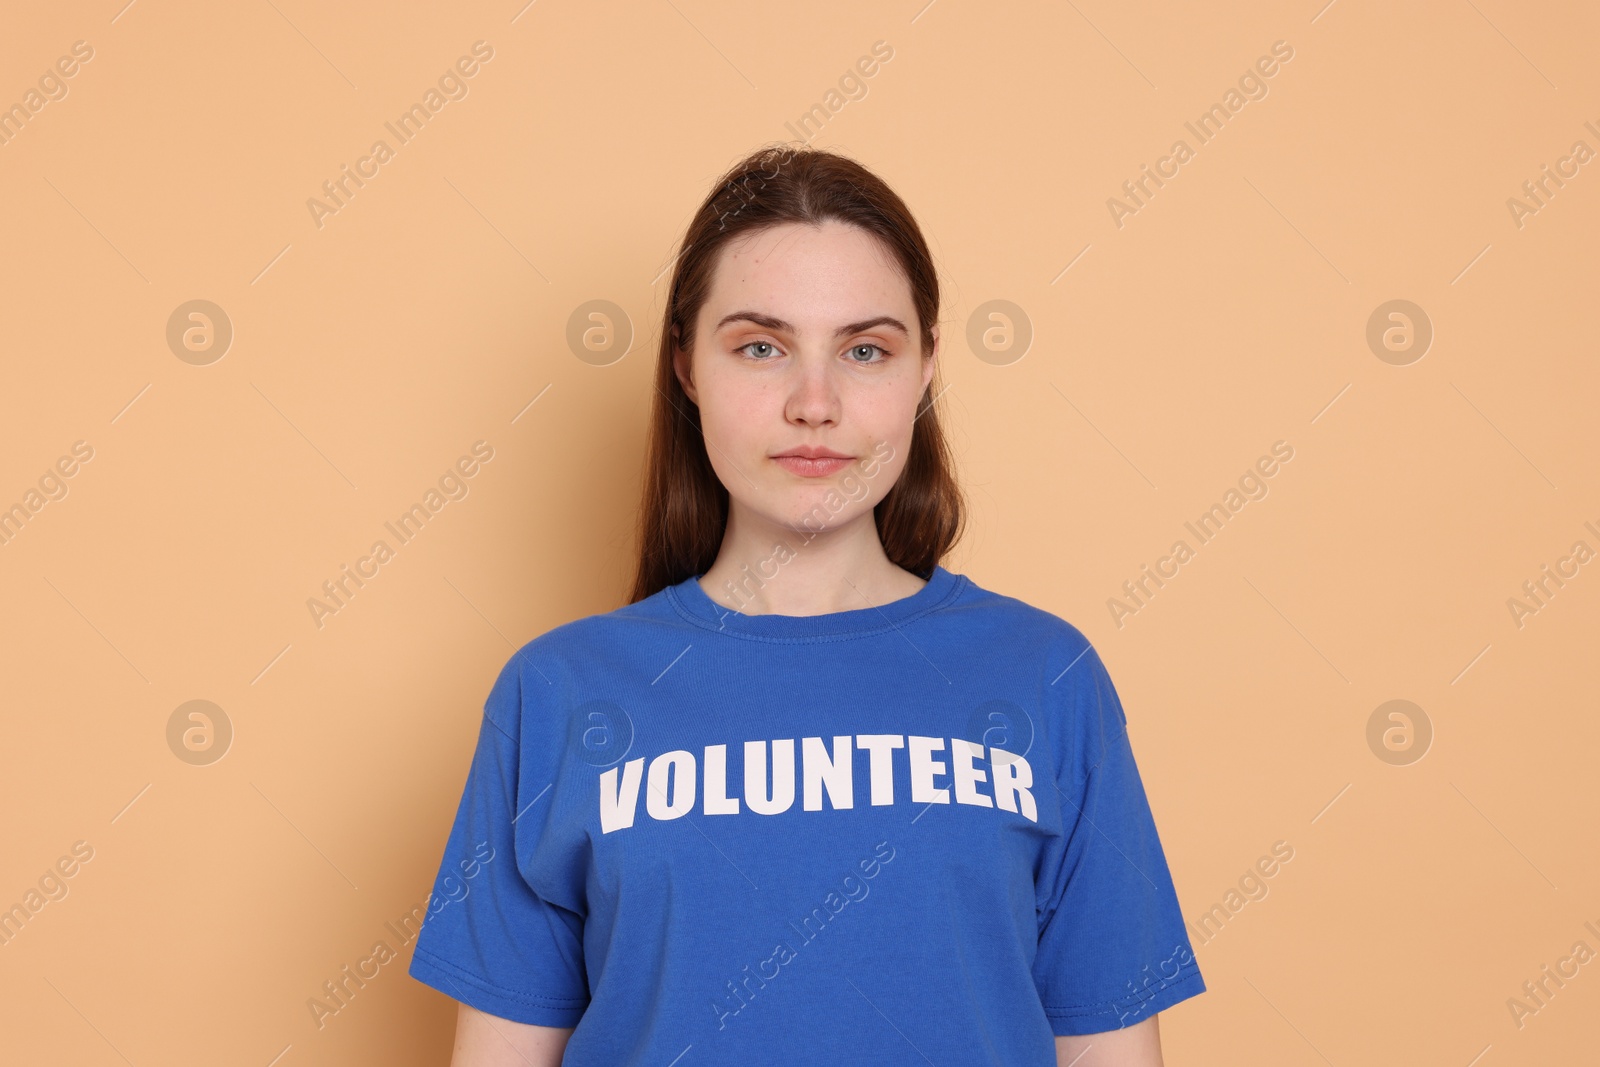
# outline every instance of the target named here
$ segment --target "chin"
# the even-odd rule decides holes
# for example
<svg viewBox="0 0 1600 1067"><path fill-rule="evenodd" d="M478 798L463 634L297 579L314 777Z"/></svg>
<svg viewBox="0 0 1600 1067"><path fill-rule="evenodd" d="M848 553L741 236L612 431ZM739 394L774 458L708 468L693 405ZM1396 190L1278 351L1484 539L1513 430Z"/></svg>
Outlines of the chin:
<svg viewBox="0 0 1600 1067"><path fill-rule="evenodd" d="M829 492L827 487L822 487L816 492L808 495L809 499L802 505L798 504L784 511L784 524L802 534L833 530L865 515L870 516L872 507L865 501L852 500L837 491Z"/></svg>

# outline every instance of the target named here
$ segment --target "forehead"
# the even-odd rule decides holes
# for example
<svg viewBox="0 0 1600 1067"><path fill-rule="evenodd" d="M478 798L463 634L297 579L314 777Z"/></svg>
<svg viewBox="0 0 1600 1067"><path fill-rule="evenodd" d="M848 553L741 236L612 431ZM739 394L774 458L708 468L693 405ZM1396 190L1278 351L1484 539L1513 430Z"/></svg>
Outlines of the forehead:
<svg viewBox="0 0 1600 1067"><path fill-rule="evenodd" d="M787 223L734 237L719 251L706 304L701 313L717 317L734 306L753 306L796 324L803 331L808 323L830 328L838 322L862 319L873 313L899 312L909 324L914 317L910 287L896 259L877 237L860 228L834 219L819 225Z"/></svg>

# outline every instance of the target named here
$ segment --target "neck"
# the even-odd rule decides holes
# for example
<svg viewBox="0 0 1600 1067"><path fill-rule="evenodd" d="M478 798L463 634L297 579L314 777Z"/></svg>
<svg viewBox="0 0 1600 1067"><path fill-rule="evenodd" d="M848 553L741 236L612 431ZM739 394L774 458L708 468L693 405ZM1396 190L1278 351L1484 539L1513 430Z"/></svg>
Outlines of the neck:
<svg viewBox="0 0 1600 1067"><path fill-rule="evenodd" d="M716 560L699 581L708 597L725 607L749 615L772 614L807 616L870 608L915 594L926 582L892 563L885 554L870 509L844 523L814 531L799 525L778 524L733 507Z"/></svg>

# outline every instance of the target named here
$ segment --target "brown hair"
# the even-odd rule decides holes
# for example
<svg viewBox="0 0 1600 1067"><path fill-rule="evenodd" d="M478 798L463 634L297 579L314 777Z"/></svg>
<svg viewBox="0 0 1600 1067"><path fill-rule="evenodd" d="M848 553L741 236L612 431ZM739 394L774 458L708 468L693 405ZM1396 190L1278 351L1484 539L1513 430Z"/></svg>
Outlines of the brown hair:
<svg viewBox="0 0 1600 1067"><path fill-rule="evenodd" d="M881 240L906 275L917 315L924 359L931 351L939 309L939 287L931 255L917 223L900 197L861 164L835 152L784 145L759 149L724 173L690 222L674 267L661 332L638 527L638 557L630 603L709 570L717 555L728 519L729 499L708 458L696 405L687 397L673 369L674 326L683 350L693 350L696 317L707 297L720 249L739 234L786 223L820 224L832 218L859 227ZM889 561L926 579L962 534L965 508L933 401L939 394L937 370L919 402L908 458L896 483L874 509L876 528Z"/></svg>

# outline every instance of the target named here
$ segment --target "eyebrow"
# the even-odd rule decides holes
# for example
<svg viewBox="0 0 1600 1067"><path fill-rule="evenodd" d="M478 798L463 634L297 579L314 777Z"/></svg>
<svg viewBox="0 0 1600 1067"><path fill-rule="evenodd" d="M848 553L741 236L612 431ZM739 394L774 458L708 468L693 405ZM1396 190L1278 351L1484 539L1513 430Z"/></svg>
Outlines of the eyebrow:
<svg viewBox="0 0 1600 1067"><path fill-rule="evenodd" d="M775 332L796 333L795 328L784 320L755 311L743 310L724 316L716 325L716 331L720 331L724 326L740 321L749 322ZM884 325L897 331L910 338L910 332L903 322L891 316L882 315L842 326L836 330L834 336L839 338L867 331Z"/></svg>

